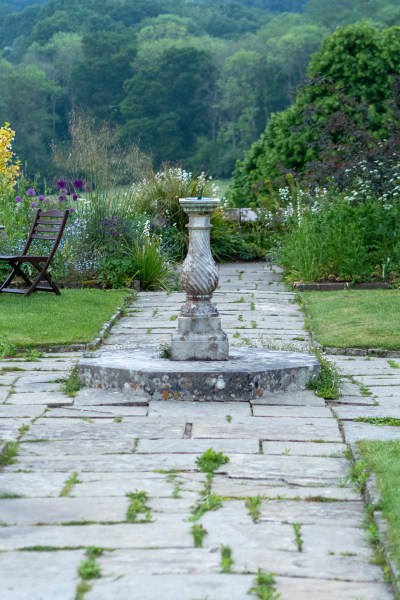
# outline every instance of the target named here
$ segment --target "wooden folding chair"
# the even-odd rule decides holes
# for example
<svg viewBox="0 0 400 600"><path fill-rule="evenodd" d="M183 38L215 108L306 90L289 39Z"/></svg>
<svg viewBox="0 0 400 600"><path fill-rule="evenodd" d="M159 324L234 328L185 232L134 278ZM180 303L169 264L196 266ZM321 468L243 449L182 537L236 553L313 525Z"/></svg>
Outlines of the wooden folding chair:
<svg viewBox="0 0 400 600"><path fill-rule="evenodd" d="M66 223L69 214L69 210L62 211L56 210L43 211L39 209L36 214L34 221L30 230L28 238L20 255L14 256L0 256L0 261L7 262L12 268L12 272L0 287L0 292L25 294L25 296L29 296L33 291L46 291L53 292L60 296L60 291L48 271L50 265L61 240ZM29 255L28 252L34 240L44 240L49 241L50 245L49 251L47 255ZM26 283L28 287L23 289L9 287L12 281L15 277L19 277ZM31 279L23 269L23 264L29 264L38 271L38 275ZM46 281L48 285L43 285Z"/></svg>

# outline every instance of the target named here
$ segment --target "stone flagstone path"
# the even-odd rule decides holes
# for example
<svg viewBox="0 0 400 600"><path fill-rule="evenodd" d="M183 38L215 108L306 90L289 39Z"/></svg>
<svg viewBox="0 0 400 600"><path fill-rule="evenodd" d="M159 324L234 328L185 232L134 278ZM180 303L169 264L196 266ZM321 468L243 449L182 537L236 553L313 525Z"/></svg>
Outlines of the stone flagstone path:
<svg viewBox="0 0 400 600"><path fill-rule="evenodd" d="M16 462L2 469L0 479L0 600L178 600L246 600L263 596L249 593L259 569L274 574L281 600L386 600L393 597L380 568L373 564L373 553L363 530L364 510L363 500L349 481L345 444L366 437L399 437L395 428L379 427L353 421L359 415L400 416L400 377L385 359L334 357L345 378L342 398L331 405L308 391L278 395L248 403L193 403L138 401L121 394L87 389L80 390L74 400L62 393L62 382L80 354L48 354L38 362L0 361L0 434L3 446L8 442L18 442ZM294 296L279 283L279 275L262 263L223 265L215 299L231 344L307 348L309 340L299 307L293 301ZM167 343L174 327L183 293L141 293L104 342L108 347ZM229 456L229 462L220 466L210 482L197 466L195 459L210 448ZM90 580L86 593L78 570L90 545L104 551L96 558L102 577ZM205 512L197 521L190 520L205 494L223 505L219 509ZM142 491L148 495L136 522L129 522L128 506ZM192 529L194 522L205 530L202 547L194 547ZM372 396L362 395L358 383L371 390ZM232 560L223 563L221 554L229 552Z"/></svg>

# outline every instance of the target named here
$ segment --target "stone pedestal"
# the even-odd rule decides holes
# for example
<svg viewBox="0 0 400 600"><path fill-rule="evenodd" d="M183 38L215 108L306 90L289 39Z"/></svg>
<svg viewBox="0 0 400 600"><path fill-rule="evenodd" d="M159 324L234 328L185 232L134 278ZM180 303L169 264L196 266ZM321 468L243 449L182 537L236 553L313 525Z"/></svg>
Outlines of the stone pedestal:
<svg viewBox="0 0 400 600"><path fill-rule="evenodd" d="M172 360L178 361L193 360L217 361L228 360L229 350L228 338L221 328L221 319L215 306L211 302L212 295L218 284L218 269L211 255L210 242L210 214L220 203L220 199L210 198L185 198L180 200L181 206L189 216L189 242L188 253L181 270L181 285L186 294L186 301L182 307L177 330L172 336L171 343Z"/></svg>

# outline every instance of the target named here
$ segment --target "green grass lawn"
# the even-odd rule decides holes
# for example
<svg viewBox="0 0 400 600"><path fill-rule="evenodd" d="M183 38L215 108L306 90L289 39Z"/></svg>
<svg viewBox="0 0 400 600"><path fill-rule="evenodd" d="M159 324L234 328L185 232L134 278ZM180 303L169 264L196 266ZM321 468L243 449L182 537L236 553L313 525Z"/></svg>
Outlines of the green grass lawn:
<svg viewBox="0 0 400 600"><path fill-rule="evenodd" d="M380 494L380 508L389 526L388 533L388 538L390 551L399 569L400 567L400 441L390 441L386 442L374 441L363 441L359 443L359 447L367 468L376 473L377 479L377 483Z"/></svg>
<svg viewBox="0 0 400 600"><path fill-rule="evenodd" d="M38 292L26 298L15 294L0 294L0 336L7 336L8 341L20 348L31 348L37 346L65 345L90 342L96 337L103 325L115 312L116 308L122 304L127 295L126 291L120 290L78 289L64 289L60 297L50 293L42 293Z"/></svg>
<svg viewBox="0 0 400 600"><path fill-rule="evenodd" d="M395 350L400 349L400 290L347 290L334 292L307 292L303 294L308 323L314 334L316 340L325 347L334 347L381 348L389 350Z"/></svg>

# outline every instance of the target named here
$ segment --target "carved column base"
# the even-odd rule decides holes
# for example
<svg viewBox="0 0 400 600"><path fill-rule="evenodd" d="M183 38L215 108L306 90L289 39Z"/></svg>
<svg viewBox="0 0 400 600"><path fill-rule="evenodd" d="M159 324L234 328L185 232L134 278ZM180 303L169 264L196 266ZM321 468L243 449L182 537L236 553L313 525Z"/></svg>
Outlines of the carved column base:
<svg viewBox="0 0 400 600"><path fill-rule="evenodd" d="M228 339L226 333L221 330L221 320L219 316L191 317L184 317L180 316L178 319L178 327L171 340L172 360L180 361L195 360L228 360L229 350Z"/></svg>

